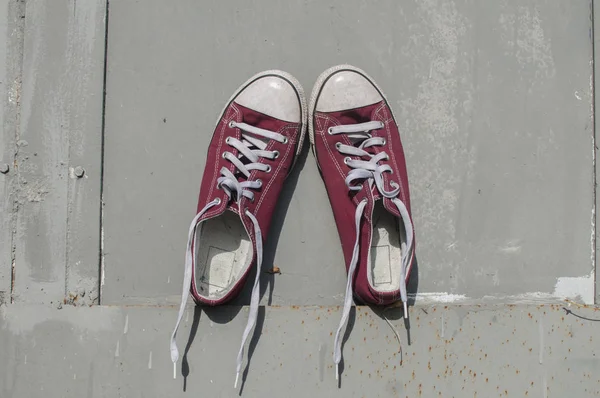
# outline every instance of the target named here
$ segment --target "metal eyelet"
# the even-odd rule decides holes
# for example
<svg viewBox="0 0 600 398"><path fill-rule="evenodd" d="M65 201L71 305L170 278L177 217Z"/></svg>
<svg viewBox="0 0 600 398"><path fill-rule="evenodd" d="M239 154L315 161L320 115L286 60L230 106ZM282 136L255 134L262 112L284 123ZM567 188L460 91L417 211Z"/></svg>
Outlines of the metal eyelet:
<svg viewBox="0 0 600 398"><path fill-rule="evenodd" d="M328 133L328 134L332 135L333 133L333 128L331 127L327 129Z"/></svg>
<svg viewBox="0 0 600 398"><path fill-rule="evenodd" d="M262 186L262 180L260 179L256 179L255 181L260 184L261 188Z"/></svg>
<svg viewBox="0 0 600 398"><path fill-rule="evenodd" d="M267 165L267 169L266 172L269 173L270 173L272 169L270 165Z"/></svg>
<svg viewBox="0 0 600 398"><path fill-rule="evenodd" d="M216 198L215 201L216 205L220 205L221 204L221 200L220 198Z"/></svg>
<svg viewBox="0 0 600 398"><path fill-rule="evenodd" d="M226 144L230 144L230 138L232 137L227 137L225 141Z"/></svg>
<svg viewBox="0 0 600 398"><path fill-rule="evenodd" d="M382 145L386 145L387 141L384 137Z"/></svg>
<svg viewBox="0 0 600 398"><path fill-rule="evenodd" d="M222 154L222 158L226 159L226 154L229 152L223 152Z"/></svg>
<svg viewBox="0 0 600 398"><path fill-rule="evenodd" d="M232 120L231 120L228 125L229 125L230 128L235 128L235 122Z"/></svg>
<svg viewBox="0 0 600 398"><path fill-rule="evenodd" d="M335 145L338 150L340 149L342 144L340 143L342 142L337 142Z"/></svg>
<svg viewBox="0 0 600 398"><path fill-rule="evenodd" d="M280 153L278 150L275 150L274 153L274 159L277 159L279 157Z"/></svg>
<svg viewBox="0 0 600 398"><path fill-rule="evenodd" d="M346 166L351 159L350 158L350 157L346 157L345 159L344 157L344 164L346 164Z"/></svg>
<svg viewBox="0 0 600 398"><path fill-rule="evenodd" d="M284 137L283 144L287 144L288 142L288 138L286 137Z"/></svg>
<svg viewBox="0 0 600 398"><path fill-rule="evenodd" d="M247 199L252 203L254 203L255 199L255 198L253 195L252 198ZM247 211L247 208L246 209Z"/></svg>

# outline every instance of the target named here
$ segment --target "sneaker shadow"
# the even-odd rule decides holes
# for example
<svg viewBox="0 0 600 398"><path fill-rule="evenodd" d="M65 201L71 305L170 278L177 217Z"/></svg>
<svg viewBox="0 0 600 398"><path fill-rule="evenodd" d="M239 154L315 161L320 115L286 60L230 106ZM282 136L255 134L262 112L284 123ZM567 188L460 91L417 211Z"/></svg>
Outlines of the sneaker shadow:
<svg viewBox="0 0 600 398"><path fill-rule="evenodd" d="M402 306L398 307L389 307L385 308L381 307L371 306L371 308L375 314L387 322L390 321L396 321L403 318L407 336L407 341L408 345L411 345L410 325L410 318L404 318L404 310ZM410 313L410 307L415 306L416 296L418 291L419 279L419 270L417 258L415 254L414 262L409 280L407 286L408 299L409 315ZM393 333L396 333L395 329Z"/></svg>
<svg viewBox="0 0 600 398"><path fill-rule="evenodd" d="M273 294L275 282L277 274L267 272L277 265L273 262L286 215L288 210L301 172L305 165L309 150L308 137L306 137L295 164L291 172L285 181L273 215L268 234L264 242L263 259L260 280L260 297L262 298L268 289L269 293L268 300L266 305L271 305L273 300ZM231 305L249 305L251 296L252 287L252 283L246 283L246 284L238 297L232 301ZM255 277L255 270L252 270L248 277L248 281L253 281Z"/></svg>
<svg viewBox="0 0 600 398"><path fill-rule="evenodd" d="M202 312L214 323L223 324L229 323L241 311L242 307L238 306L230 306L228 305L217 307L198 306L197 304L194 308L193 321L190 329L190 333L184 351L182 359L182 364L181 373L183 377L183 391L187 391L187 377L190 373L190 369L188 357L188 352L197 334ZM262 321L261 319L260 309L259 312L257 322L257 327L264 322L264 315Z"/></svg>
<svg viewBox="0 0 600 398"><path fill-rule="evenodd" d="M208 318L215 323L224 324L228 323L235 318L242 308L241 306L236 306L226 305L218 307L204 307L196 306L194 309L194 315L189 338L185 348L182 360L183 390L185 392L187 388L187 377L189 374L189 363L187 354L196 336L199 324L201 311L203 311ZM242 374L240 391L239 394L241 396L249 370L252 357L255 350L258 344L265 320L266 310L264 306L260 306L258 309L256 324L252 337L249 343L246 358L246 365ZM232 374L235 367L235 356L231 360Z"/></svg>

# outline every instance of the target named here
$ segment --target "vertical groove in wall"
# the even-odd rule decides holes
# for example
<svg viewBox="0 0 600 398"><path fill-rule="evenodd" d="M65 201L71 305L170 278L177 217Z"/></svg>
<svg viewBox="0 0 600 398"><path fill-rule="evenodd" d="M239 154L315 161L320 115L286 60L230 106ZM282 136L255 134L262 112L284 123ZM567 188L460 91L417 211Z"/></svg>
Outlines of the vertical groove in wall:
<svg viewBox="0 0 600 398"><path fill-rule="evenodd" d="M14 25L10 39L7 44L8 60L7 70L8 74L6 84L11 84L8 95L9 101L14 106L8 111L13 115L14 131L14 156L12 160L12 166L14 170L14 175L10 188L11 192L10 196L13 204L10 223L11 231L11 281L10 302L14 304L14 290L16 274L16 251L17 217L20 203L19 184L19 169L18 158L20 139L20 115L22 78L23 66L25 32L25 17L26 7L25 0L16 0L10 4L10 13L9 18L13 21Z"/></svg>
<svg viewBox="0 0 600 398"><path fill-rule="evenodd" d="M591 29L590 35L592 51L590 86L592 98L591 112L592 122L592 172L594 177L592 182L594 185L593 189L592 208L592 265L594 268L595 283L594 284L594 299L596 304L600 303L598 292L598 255L597 250L598 246L597 242L598 236L596 229L598 224L597 201L598 174L596 168L596 156L597 152L596 135L596 26L595 21L596 17L595 13L594 0L590 0L590 7Z"/></svg>
<svg viewBox="0 0 600 398"><path fill-rule="evenodd" d="M109 0L106 0L105 23L104 63L103 88L102 119L102 123L101 132L102 136L101 141L101 160L100 183L100 215L99 253L98 304L100 305L102 301L102 288L104 284L104 200L104 170L105 148L105 134L106 100L107 76L108 41L109 23Z"/></svg>

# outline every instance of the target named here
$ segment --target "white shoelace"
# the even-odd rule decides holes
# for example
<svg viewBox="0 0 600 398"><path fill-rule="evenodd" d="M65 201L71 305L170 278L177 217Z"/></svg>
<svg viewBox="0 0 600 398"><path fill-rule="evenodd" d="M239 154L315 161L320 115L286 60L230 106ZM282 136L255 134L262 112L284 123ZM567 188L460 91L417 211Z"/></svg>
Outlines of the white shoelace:
<svg viewBox="0 0 600 398"><path fill-rule="evenodd" d="M383 123L378 121L372 121L363 123L350 125L341 125L329 128L328 133L332 135L341 134L348 134L352 140L363 140L358 147L337 143L336 148L341 154L369 158L368 161L345 157L344 162L352 169L348 174L345 180L347 187L351 190L359 191L363 188L362 184L358 185L351 185L356 180L367 180L370 189L374 183L381 195L392 200L397 208L402 218L407 238L406 249L402 251L402 260L400 276L400 294L404 309L404 317L408 317L406 282L406 274L410 259L412 248L412 225L408 211L403 202L396 197L400 190L399 185L395 182L389 182L392 187L390 191L385 191L383 176L383 172L392 172L392 168L386 164L379 164L379 162L388 160L389 156L384 151L374 155L364 149L375 146L382 146L386 144L385 138L379 137L372 137L368 132L385 127ZM334 352L333 357L336 368L336 381L339 377L339 364L342 358L342 344L343 340L342 331L346 326L353 300L353 290L352 283L359 256L360 223L368 200L364 198L357 207L355 215L356 238L352 257L349 268L342 317L339 324L334 341Z"/></svg>
<svg viewBox="0 0 600 398"><path fill-rule="evenodd" d="M228 126L238 128L244 132L255 135L242 134L242 140L228 136L225 142L240 153L239 158L227 151L223 153L223 157L235 165L238 171L248 178L253 170L271 172L271 166L259 163L261 157L275 160L279 155L279 151L266 151L267 143L256 136L286 144L289 140L281 134L242 123L232 122ZM171 337L170 346L171 357L173 364L173 377L176 378L176 367L179 357L179 353L176 342L176 334L182 319L192 283L192 271L195 252L197 247L196 230L202 216L212 207L221 203L220 199L216 198L205 206L194 218L189 228L182 296L177 322ZM260 276L263 246L261 229L255 216L245 208L244 212L251 220L255 229L257 254L256 275L252 290L248 320L247 325L243 333L242 340L236 363L236 375L234 387L237 387L243 361L244 348L248 337L256 324L260 295ZM224 167L220 170L221 174L217 181L218 187L224 190L230 199L234 198L239 203L243 197L254 200L254 193L248 189L258 189L262 187L261 179L239 182L237 176ZM241 160L242 156L249 160L245 165Z"/></svg>

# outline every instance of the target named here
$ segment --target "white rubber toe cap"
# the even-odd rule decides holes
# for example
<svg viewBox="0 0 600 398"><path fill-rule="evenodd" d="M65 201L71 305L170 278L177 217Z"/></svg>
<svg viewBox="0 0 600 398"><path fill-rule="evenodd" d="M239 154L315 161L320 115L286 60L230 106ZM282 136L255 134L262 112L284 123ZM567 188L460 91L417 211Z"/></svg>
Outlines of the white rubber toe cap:
<svg viewBox="0 0 600 398"><path fill-rule="evenodd" d="M297 92L293 86L286 80L278 76L265 76L257 79L240 92L238 96L234 99L234 102L245 107L272 117L289 122L298 123L301 121L301 107Z"/></svg>
<svg viewBox="0 0 600 398"><path fill-rule="evenodd" d="M364 76L356 71L350 70L342 70L333 73L327 80L323 86L316 102L316 111L323 112L334 112L344 110L357 108L373 104L382 101L383 98L374 85Z"/></svg>

